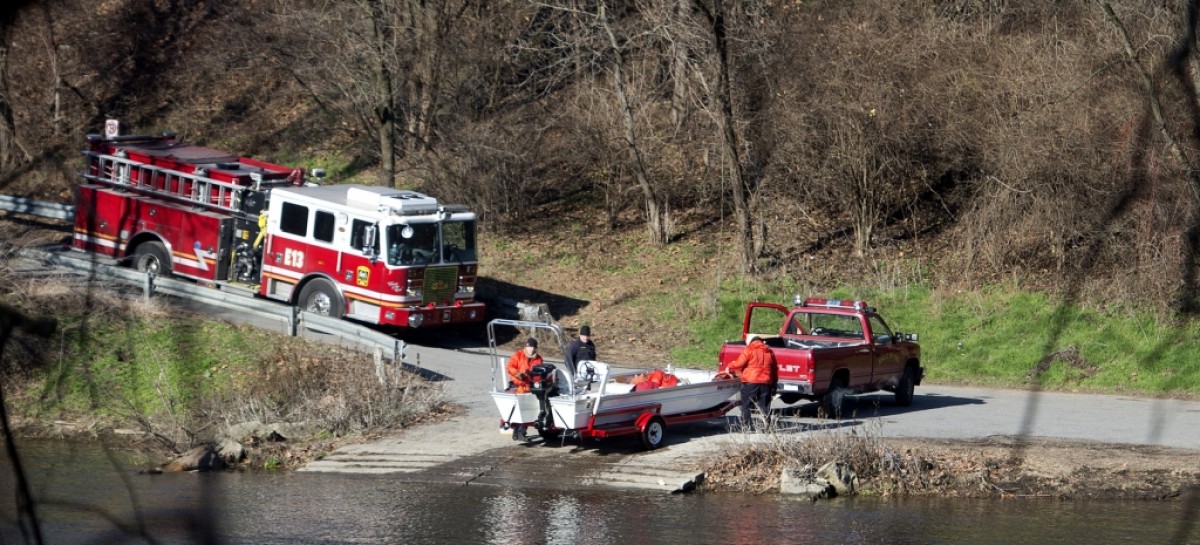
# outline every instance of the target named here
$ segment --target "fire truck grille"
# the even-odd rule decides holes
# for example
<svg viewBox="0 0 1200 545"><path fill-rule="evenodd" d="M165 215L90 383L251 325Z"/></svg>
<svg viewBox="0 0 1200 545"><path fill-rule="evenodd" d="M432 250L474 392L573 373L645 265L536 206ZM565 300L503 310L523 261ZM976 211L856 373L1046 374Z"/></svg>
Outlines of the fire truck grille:
<svg viewBox="0 0 1200 545"><path fill-rule="evenodd" d="M457 290L458 274L458 267L431 267L426 269L424 278L423 303L438 302L451 302Z"/></svg>

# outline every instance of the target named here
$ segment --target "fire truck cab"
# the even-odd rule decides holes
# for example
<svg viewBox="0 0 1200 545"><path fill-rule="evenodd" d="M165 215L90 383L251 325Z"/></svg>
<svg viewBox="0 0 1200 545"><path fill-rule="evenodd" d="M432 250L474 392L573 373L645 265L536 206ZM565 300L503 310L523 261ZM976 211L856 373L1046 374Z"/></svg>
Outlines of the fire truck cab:
<svg viewBox="0 0 1200 545"><path fill-rule="evenodd" d="M345 316L374 323L418 327L422 325L479 321L483 319L483 304L474 302L474 287L478 261L476 247L476 215L465 207L440 205L436 199L417 192L361 185L338 185L330 186L280 188L273 191L267 217L261 287L263 296L296 303L306 310L324 314Z"/></svg>
<svg viewBox="0 0 1200 545"><path fill-rule="evenodd" d="M420 192L356 184L320 185L306 181L303 171L179 142L172 133L155 136L87 136L86 167L76 193L74 250L112 256L146 272L190 278L211 286L282 301L319 314L403 327L483 321L485 307L473 297L479 261L476 249L476 215L463 205L446 205Z"/></svg>

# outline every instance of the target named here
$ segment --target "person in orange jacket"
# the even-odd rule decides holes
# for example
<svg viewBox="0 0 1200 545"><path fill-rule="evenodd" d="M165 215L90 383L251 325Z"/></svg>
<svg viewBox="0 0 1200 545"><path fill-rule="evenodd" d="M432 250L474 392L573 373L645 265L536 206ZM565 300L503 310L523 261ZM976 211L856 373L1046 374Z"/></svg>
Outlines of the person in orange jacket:
<svg viewBox="0 0 1200 545"><path fill-rule="evenodd" d="M776 364L773 354L762 339L756 336L751 338L746 348L735 361L728 365L727 370L741 381L740 396L742 425L752 430L756 427L751 417L751 404L756 405L763 414L765 422L770 423L770 406L777 375Z"/></svg>
<svg viewBox="0 0 1200 545"><path fill-rule="evenodd" d="M543 363L543 359L537 353L538 343L535 338L529 338L523 348L515 352L510 358L507 363L506 369L509 380L509 389L515 389L517 393L528 393L530 389L530 381L528 375L532 367Z"/></svg>

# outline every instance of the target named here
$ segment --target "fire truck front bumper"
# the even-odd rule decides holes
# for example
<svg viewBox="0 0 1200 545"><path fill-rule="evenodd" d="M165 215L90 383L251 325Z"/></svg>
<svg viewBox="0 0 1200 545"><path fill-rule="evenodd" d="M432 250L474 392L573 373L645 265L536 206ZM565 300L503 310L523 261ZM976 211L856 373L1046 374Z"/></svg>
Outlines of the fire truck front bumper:
<svg viewBox="0 0 1200 545"><path fill-rule="evenodd" d="M476 302L459 305L447 305L432 307L416 307L389 309L384 310L381 317L381 324L405 327L424 327L465 323L482 322L485 317L485 304Z"/></svg>

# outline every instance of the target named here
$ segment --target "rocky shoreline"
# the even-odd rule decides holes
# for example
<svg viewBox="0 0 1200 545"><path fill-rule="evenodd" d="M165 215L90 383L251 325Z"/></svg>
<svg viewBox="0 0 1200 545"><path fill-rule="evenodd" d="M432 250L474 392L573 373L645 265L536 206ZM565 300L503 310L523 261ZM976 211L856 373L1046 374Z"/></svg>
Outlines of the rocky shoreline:
<svg viewBox="0 0 1200 545"><path fill-rule="evenodd" d="M1144 500L1166 500L1200 496L1200 467L1195 463L1200 453L1186 449L1042 439L993 438L978 440L873 439L872 446L880 456L879 464L847 464L859 475L857 494L891 497L936 496L946 497ZM705 489L713 491L764 493L778 492L784 469L797 470L794 461L751 448L706 468Z"/></svg>

